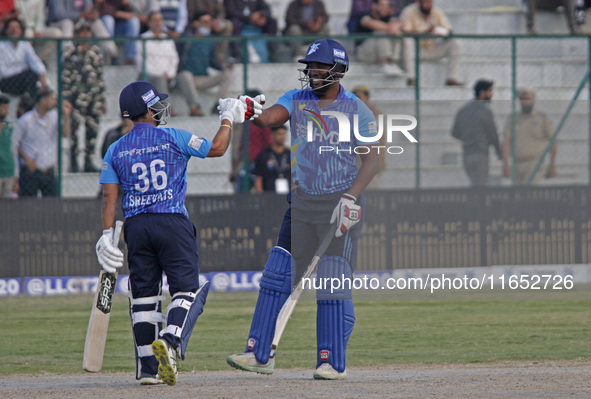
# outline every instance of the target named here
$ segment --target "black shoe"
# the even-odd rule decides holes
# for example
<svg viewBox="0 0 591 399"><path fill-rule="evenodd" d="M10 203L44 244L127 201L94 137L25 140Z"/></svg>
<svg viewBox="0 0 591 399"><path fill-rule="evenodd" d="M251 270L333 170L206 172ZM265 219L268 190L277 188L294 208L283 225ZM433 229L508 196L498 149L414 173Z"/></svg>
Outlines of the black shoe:
<svg viewBox="0 0 591 399"><path fill-rule="evenodd" d="M100 170L96 168L90 160L86 160L84 168L84 172L87 173L98 173L99 171Z"/></svg>

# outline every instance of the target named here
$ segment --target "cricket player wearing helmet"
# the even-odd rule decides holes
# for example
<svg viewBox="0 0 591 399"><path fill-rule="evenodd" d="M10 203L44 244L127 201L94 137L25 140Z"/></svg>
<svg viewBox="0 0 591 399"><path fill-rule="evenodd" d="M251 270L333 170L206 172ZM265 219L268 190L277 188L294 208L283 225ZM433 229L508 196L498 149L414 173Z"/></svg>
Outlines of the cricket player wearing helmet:
<svg viewBox="0 0 591 399"><path fill-rule="evenodd" d="M260 127L283 125L289 119L292 136L292 172L293 188L288 198L290 205L284 217L276 246L271 250L260 281L260 289L245 352L227 357L228 363L235 368L266 374L273 373L275 356L271 348L278 313L290 294L297 280L312 258L322 239L335 222L338 226L335 236L325 254L318 263L318 277L351 278L355 266L364 200L362 193L379 168L379 156L375 148L368 146L370 151L362 155L362 167L357 168L354 148L360 145L357 136L361 136L365 144L376 143L377 130L374 115L363 102L339 85L349 68L348 55L343 46L334 40L324 39L312 43L305 58L298 60L306 66L300 70L302 89L288 91L271 107L265 110L253 123ZM317 290L317 361L314 379L346 379L346 346L355 321L351 285L335 292L325 288ZM350 141L339 141L339 120L331 115L347 117L351 130L358 125L356 135L350 134ZM260 100L242 97L246 104ZM320 147L329 151L319 151Z"/></svg>
<svg viewBox="0 0 591 399"><path fill-rule="evenodd" d="M110 146L104 158L100 180L103 186L102 217L104 232L97 245L97 256L104 269L111 273L123 265L123 253L111 242L119 187L123 190L122 209L125 219L124 234L128 249L129 281L129 298L136 357L136 378L145 385L166 383L173 386L177 379L176 359L178 354L183 360L189 338L198 317L203 310L210 282L199 287L199 263L196 230L189 218L184 204L187 186L187 163L192 156L203 158L224 156L230 142L232 123L243 122L247 111L243 103L237 99L220 100L220 117L221 125L212 141L192 134L186 130L158 127L167 123L170 105L163 101L168 95L160 92L149 82L138 81L125 86L120 95L120 109L123 118L128 118L135 124L131 131ZM162 272L166 274L172 298L166 315L161 314ZM162 329L162 322L166 322L166 328Z"/></svg>

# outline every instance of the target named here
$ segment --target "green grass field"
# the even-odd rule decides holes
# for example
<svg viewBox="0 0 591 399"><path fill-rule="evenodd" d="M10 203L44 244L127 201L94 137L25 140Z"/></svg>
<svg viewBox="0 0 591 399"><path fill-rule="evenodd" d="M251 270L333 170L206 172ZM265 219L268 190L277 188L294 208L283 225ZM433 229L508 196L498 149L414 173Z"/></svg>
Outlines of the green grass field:
<svg viewBox="0 0 591 399"><path fill-rule="evenodd" d="M590 359L591 286L577 286L571 291L450 291L438 293L355 291L357 323L349 344L348 366L378 367L382 365L419 363L428 364ZM16 297L0 299L0 339L3 357L0 367L0 374L33 373L82 373L82 356L92 295L49 297ZM226 355L244 350L257 293L213 293L209 295L205 311L199 319L188 348L187 361L181 362L180 371L227 370ZM316 359L315 328L316 308L313 293L305 292L282 339L275 365L279 368L314 368ZM126 296L117 295L114 302L103 368L107 372L134 372L133 342Z"/></svg>

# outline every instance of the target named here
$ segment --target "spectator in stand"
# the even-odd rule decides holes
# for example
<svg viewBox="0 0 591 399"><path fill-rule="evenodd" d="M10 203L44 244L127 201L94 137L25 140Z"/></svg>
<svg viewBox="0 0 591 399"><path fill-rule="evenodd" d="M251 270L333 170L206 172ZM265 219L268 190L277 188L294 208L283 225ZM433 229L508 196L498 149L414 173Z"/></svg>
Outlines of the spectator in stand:
<svg viewBox="0 0 591 399"><path fill-rule="evenodd" d="M29 42L22 40L24 33L24 24L18 19L14 18L7 21L2 32L2 37L7 37L13 40L0 42L0 79L0 91L12 95L20 95L27 93L34 97L38 91L37 82L43 90L47 87L45 66L41 60L37 55Z"/></svg>
<svg viewBox="0 0 591 399"><path fill-rule="evenodd" d="M27 112L31 111L35 105L35 98L33 97L28 93L24 93L20 98L20 99L17 105L16 114L16 118L18 119L19 118Z"/></svg>
<svg viewBox="0 0 591 399"><path fill-rule="evenodd" d="M98 11L94 6L92 0L79 0L75 1L69 0L47 0L47 24L51 27L56 27L60 29L64 38L72 38L74 35L74 26L79 19L84 19L90 23L92 33L94 37L101 38L109 38L110 35L101 19ZM117 47L113 41L101 41L99 45L112 64L120 64ZM72 43L67 43L66 47L72 46Z"/></svg>
<svg viewBox="0 0 591 399"><path fill-rule="evenodd" d="M388 38L367 38L358 46L357 51L359 58L368 63L379 64L381 73L387 76L397 76L405 74L396 64L396 52L397 45L401 42L401 23L395 16L394 9L391 5L390 0L373 0L370 12L360 18L356 33L365 33L379 35L388 35L392 37Z"/></svg>
<svg viewBox="0 0 591 399"><path fill-rule="evenodd" d="M80 124L85 123L85 153L84 173L96 173L100 171L93 163L95 146L101 117L106 111L106 98L105 83L103 77L103 69L104 63L102 54L99 47L87 41L77 41L74 47L69 49L64 56L63 75L63 97L73 108L71 115L71 134L70 172L75 173L80 171L77 158L79 153L77 131ZM90 24L83 21L77 23L75 30L77 38L91 38Z"/></svg>
<svg viewBox="0 0 591 399"><path fill-rule="evenodd" d="M515 185L526 185L554 133L553 123L545 112L534 110L535 92L529 89L520 90L519 96L521 107L521 113L515 118L515 157L514 161L515 173ZM509 117L504 132L504 140L502 149L504 169L503 173L505 177L511 177L511 167L510 162L512 155L512 128L513 118ZM535 185L539 184L544 175L551 177L556 177L556 169L555 164L558 144L554 143L550 151L550 163L547 169L539 168L531 182Z"/></svg>
<svg viewBox="0 0 591 399"><path fill-rule="evenodd" d="M286 26L283 34L289 36L315 35L328 36L329 32L328 22L329 18L322 0L293 0L289 5L285 16ZM292 57L303 58L300 54L303 43L299 41L290 41Z"/></svg>
<svg viewBox="0 0 591 399"><path fill-rule="evenodd" d="M529 34L537 34L535 27L535 15L536 9L553 11L562 6L566 17L569 30L571 34L576 34L580 33L579 23L575 19L575 8L580 9L584 6L577 0L523 0L527 10L527 29ZM584 24L584 17L582 21Z"/></svg>
<svg viewBox="0 0 591 399"><path fill-rule="evenodd" d="M285 143L287 132L287 128L282 125L271 128L272 143L260 152L256 158L253 172L255 176L255 189L257 193L268 192L275 192L278 194L288 194L290 185L291 177L290 150L285 147Z"/></svg>
<svg viewBox="0 0 591 399"><path fill-rule="evenodd" d="M440 60L445 57L447 58L447 76L445 84L449 86L462 86L463 84L458 79L458 68L459 46L456 40L449 37L451 33L451 26L442 10L437 7L433 6L433 0L417 0L416 3L410 5L403 9L400 16L403 32L409 34L424 34L440 36L442 38L434 39L421 39L419 56L421 60ZM404 39L403 54L403 61L406 71L409 75L406 83L410 86L415 85L415 41L412 37Z"/></svg>
<svg viewBox="0 0 591 399"><path fill-rule="evenodd" d="M140 75L140 79L143 79L143 73L145 69L145 79L154 85L159 92L167 92L170 84L175 80L179 61L179 56L175 44L173 40L148 40L143 47L141 41L137 42L138 48L136 57L136 67ZM148 22L149 30L140 36L145 39L154 38L165 38L169 36L163 31L165 29L163 16L161 12L153 12L149 15Z"/></svg>
<svg viewBox="0 0 591 399"><path fill-rule="evenodd" d="M15 6L15 0L2 0L0 3L0 28L3 28L6 22L11 19L15 18L19 18L19 10Z"/></svg>
<svg viewBox="0 0 591 399"><path fill-rule="evenodd" d="M28 112L18 119L13 131L14 141L18 148L18 153L23 161L19 177L20 197L36 197L39 190L43 196L57 196L57 182L55 176L58 158L58 128L57 99L55 93L50 90L42 90L37 94L35 108ZM64 137L68 137L70 133L70 128L69 124L71 108L65 101L62 105L63 118L62 133Z"/></svg>
<svg viewBox="0 0 591 399"><path fill-rule="evenodd" d="M227 37L232 36L233 30L233 26L231 21L226 18L226 13L223 2L219 0L187 0L188 15L191 16L197 15L198 12L205 12L212 16L212 36ZM228 53L228 46L229 42L225 40L221 40L216 43L216 52L218 57L218 61L222 62L227 59Z"/></svg>
<svg viewBox="0 0 591 399"><path fill-rule="evenodd" d="M131 38L138 38L140 30L140 23L139 18L135 15L131 6L129 0L95 0L98 9L104 24L111 37L120 36ZM136 45L135 41L128 41L124 43L124 64L131 65L135 64L136 52Z"/></svg>
<svg viewBox="0 0 591 399"><path fill-rule="evenodd" d="M28 38L61 38L62 34L61 30L58 28L46 26L46 0L15 0L15 5L20 13L19 17L25 26L25 30L24 37ZM55 43L46 42L38 45L34 45L41 59L46 60L50 57L51 53L55 51L56 47Z"/></svg>
<svg viewBox="0 0 591 399"><path fill-rule="evenodd" d="M475 98L459 110L455 117L451 135L463 143L463 164L472 186L477 187L487 186L489 182L489 147L493 146L499 159L502 159L502 155L496 126L493 114L489 107L493 94L493 81L479 80L474 87Z"/></svg>
<svg viewBox="0 0 591 399"><path fill-rule="evenodd" d="M147 23L149 14L153 12L160 12L160 6L157 0L130 0L130 4L134 13L138 18L140 22L140 32L142 33L148 30Z"/></svg>
<svg viewBox="0 0 591 399"><path fill-rule="evenodd" d="M13 192L15 188L14 183L17 172L16 152L12 138L13 128L13 124L5 119L8 115L10 98L4 94L0 94L0 198L11 198Z"/></svg>
<svg viewBox="0 0 591 399"><path fill-rule="evenodd" d="M232 22L235 36L251 36L263 34L271 36L276 36L278 32L277 20L272 17L270 8L264 0L223 0L228 19ZM268 60L268 53L274 54L277 49L277 43L273 42L262 42L265 48L259 48L260 43L253 43L258 54L265 63L265 56ZM240 44L236 43L233 47L236 56L241 57Z"/></svg>
<svg viewBox="0 0 591 399"><path fill-rule="evenodd" d="M164 21L164 25L166 28L166 34L170 37L180 37L185 30L188 24L188 17L187 0L158 0L160 8Z"/></svg>
<svg viewBox="0 0 591 399"><path fill-rule="evenodd" d="M353 0L351 4L351 10L349 15L349 19L347 23L347 29L349 33L353 34L358 32L358 28L359 22L362 17L371 13L372 9L373 0ZM394 16L398 17L401 9L402 9L399 4L401 0L390 0L390 4L393 10Z"/></svg>
<svg viewBox="0 0 591 399"><path fill-rule="evenodd" d="M258 154L272 143L271 131L271 127L260 128L252 124L238 126L234 131L232 137L232 170L229 177L230 182L235 183L235 192L246 192L250 190L254 184L255 177L252 173L254 169L254 162ZM244 144L243 133L246 128L248 129L248 176L246 176L244 165ZM252 98L254 98L262 93L257 89L252 89L247 91L246 95Z"/></svg>
<svg viewBox="0 0 591 399"><path fill-rule="evenodd" d="M214 43L210 41L197 40L211 35L213 17L204 11L199 11L195 16L191 24L191 29L186 32L187 36L197 39L181 43L180 65L179 72L177 76L178 84L190 107L190 116L204 116L198 101L198 91L218 87L217 98L225 98L232 78L232 65L219 64ZM209 67L219 70L219 74L211 75L207 72ZM216 101L211 111L214 115L218 113Z"/></svg>

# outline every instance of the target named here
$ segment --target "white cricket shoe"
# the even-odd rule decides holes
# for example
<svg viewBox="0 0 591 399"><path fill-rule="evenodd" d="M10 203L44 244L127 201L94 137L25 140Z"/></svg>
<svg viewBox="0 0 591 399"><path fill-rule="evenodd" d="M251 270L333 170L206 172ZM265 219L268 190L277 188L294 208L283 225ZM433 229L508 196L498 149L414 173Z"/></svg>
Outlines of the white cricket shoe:
<svg viewBox="0 0 591 399"><path fill-rule="evenodd" d="M262 374L272 374L274 370L274 363L275 357L274 353L266 364L259 363L256 358L253 352L246 352L244 353L235 354L227 357L227 363L231 366L237 369L254 372Z"/></svg>
<svg viewBox="0 0 591 399"><path fill-rule="evenodd" d="M168 385L175 385L178 374L176 365L177 357L175 348L170 347L166 340L162 339L157 339L152 344L152 348L155 356L159 363L158 374L163 381Z"/></svg>
<svg viewBox="0 0 591 399"><path fill-rule="evenodd" d="M316 370L314 374L314 379L329 380L343 380L347 378L347 374L345 369L342 373L337 371L328 363L322 363Z"/></svg>
<svg viewBox="0 0 591 399"><path fill-rule="evenodd" d="M152 374L142 373L139 380L140 380L140 385L155 385L164 384L164 382L157 373L156 375Z"/></svg>

